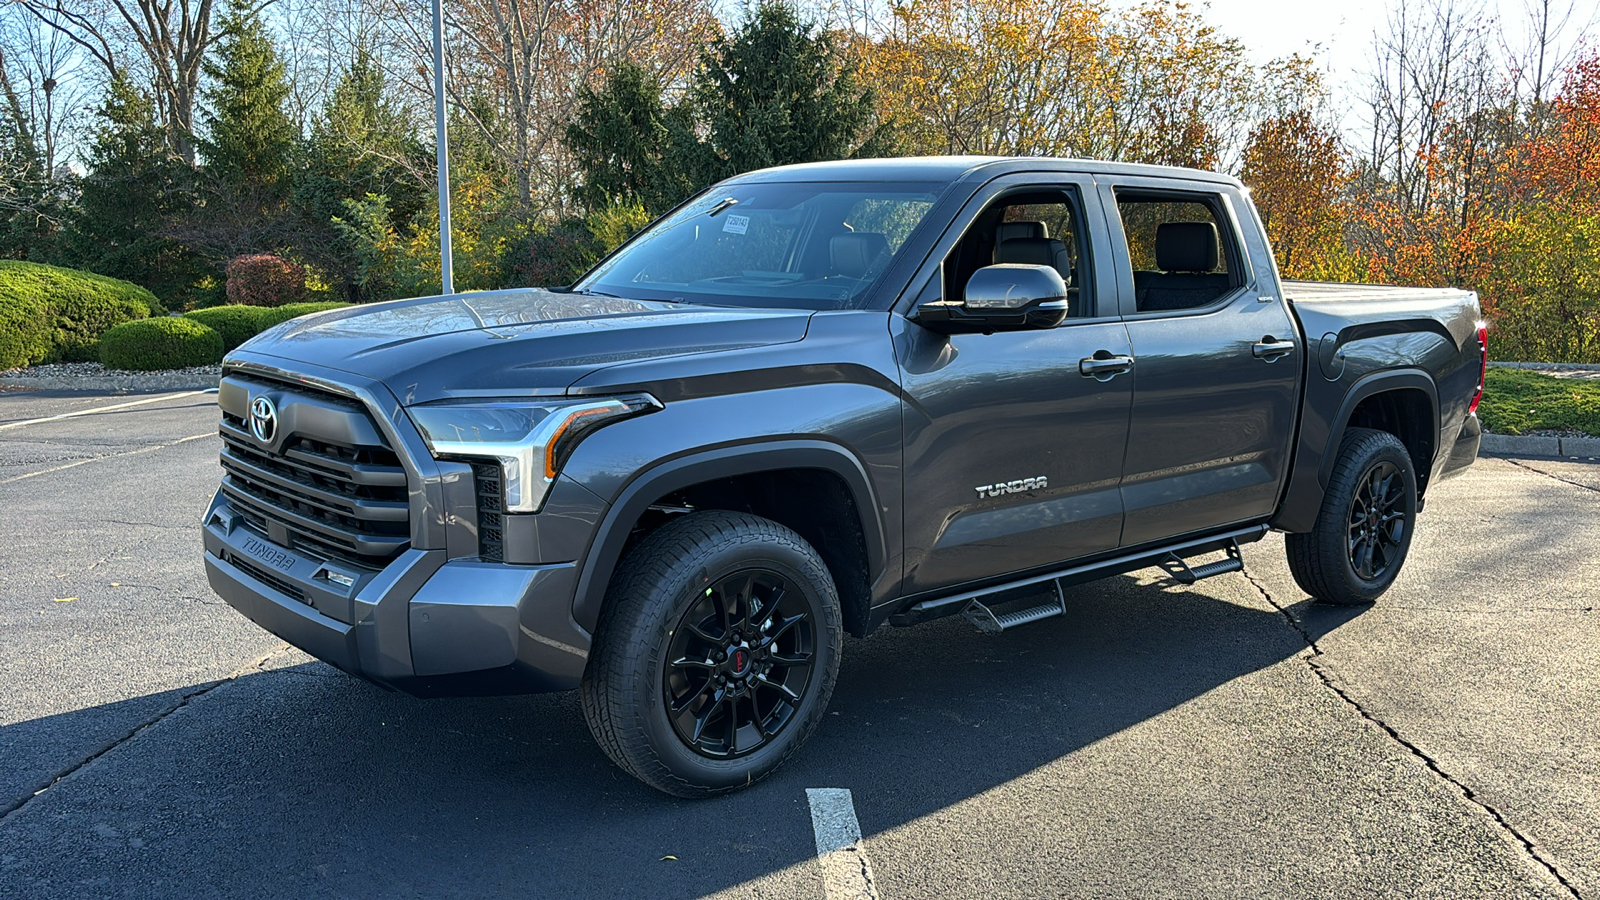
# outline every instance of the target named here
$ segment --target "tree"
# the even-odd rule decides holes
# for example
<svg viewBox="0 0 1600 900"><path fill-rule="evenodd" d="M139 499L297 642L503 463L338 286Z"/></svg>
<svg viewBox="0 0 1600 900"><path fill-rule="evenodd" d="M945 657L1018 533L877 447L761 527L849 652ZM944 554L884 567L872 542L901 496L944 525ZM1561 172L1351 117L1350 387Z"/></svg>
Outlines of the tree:
<svg viewBox="0 0 1600 900"><path fill-rule="evenodd" d="M1253 128L1243 155L1241 178L1250 188L1283 274L1290 278L1329 280L1349 274L1343 244L1343 212L1338 201L1349 178L1346 155L1336 132L1317 123L1311 111L1302 109L1284 116L1265 119Z"/></svg>
<svg viewBox="0 0 1600 900"><path fill-rule="evenodd" d="M183 227L180 235L185 242L208 253L220 265L241 254L280 249L287 241L285 208L289 195L297 145L297 131L282 108L289 91L272 41L258 15L237 3L225 15L216 54L206 62L206 73L214 85L206 94L209 107L204 116L206 135L200 142L206 205Z"/></svg>
<svg viewBox="0 0 1600 900"><path fill-rule="evenodd" d="M304 164L294 175L292 210L298 221L295 243L299 256L317 267L348 300L373 299L365 284L365 245L349 241L350 230L336 226L333 220L350 217L349 202L370 203L381 197L383 215L406 224L427 204L426 182L432 177L432 157L414 136L406 112L388 90L386 77L367 48L361 47L342 74L313 125L303 153Z"/></svg>
<svg viewBox="0 0 1600 900"><path fill-rule="evenodd" d="M692 193L696 184L694 154L696 150L691 107L686 102L670 108L663 104L662 91L642 66L625 61L612 69L603 87L598 91L585 87L580 94L577 116L567 129L564 142L574 156L580 179L574 195L588 210L601 210L617 204L637 203L653 215L660 215Z"/></svg>
<svg viewBox="0 0 1600 900"><path fill-rule="evenodd" d="M851 157L884 155L889 149L888 132L877 123L873 91L860 87L852 70L843 64L836 37L800 17L787 3L763 1L732 34L715 39L702 58L692 96L695 113L706 135L699 180L703 184L762 167Z"/></svg>
<svg viewBox="0 0 1600 900"><path fill-rule="evenodd" d="M193 201L193 170L170 153L165 130L157 120L153 102L121 75L113 80L98 114L99 126L87 151L87 174L82 178L77 207L67 226L62 256L68 264L142 285L173 307L190 301L192 286L207 273L203 262L168 235L176 218L190 209Z"/></svg>
<svg viewBox="0 0 1600 900"><path fill-rule="evenodd" d="M130 72L130 53L139 57L152 78L153 98L169 150L190 164L194 164L194 113L204 61L215 37L211 26L214 0L18 0L29 13L78 44L102 66L109 81Z"/></svg>

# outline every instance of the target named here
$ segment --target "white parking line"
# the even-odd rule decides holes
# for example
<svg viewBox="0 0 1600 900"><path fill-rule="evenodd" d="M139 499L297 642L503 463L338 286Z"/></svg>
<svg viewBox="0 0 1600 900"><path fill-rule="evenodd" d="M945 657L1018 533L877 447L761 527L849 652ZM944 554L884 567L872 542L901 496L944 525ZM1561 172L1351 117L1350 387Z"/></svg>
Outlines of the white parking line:
<svg viewBox="0 0 1600 900"><path fill-rule="evenodd" d="M12 428L127 408L161 401L217 392L217 387L198 390L157 396L130 402L82 410L44 417L0 424L0 430Z"/></svg>
<svg viewBox="0 0 1600 900"><path fill-rule="evenodd" d="M874 876L861 844L862 838L850 790L833 788L808 789L806 791L810 807L818 858L822 870L825 900L878 900Z"/></svg>
<svg viewBox="0 0 1600 900"><path fill-rule="evenodd" d="M217 432L211 431L204 433L185 437L166 443L142 448L135 450L84 459L47 469L6 478L0 480L0 485L7 484L100 461L145 453L174 446L204 438L217 436Z"/></svg>

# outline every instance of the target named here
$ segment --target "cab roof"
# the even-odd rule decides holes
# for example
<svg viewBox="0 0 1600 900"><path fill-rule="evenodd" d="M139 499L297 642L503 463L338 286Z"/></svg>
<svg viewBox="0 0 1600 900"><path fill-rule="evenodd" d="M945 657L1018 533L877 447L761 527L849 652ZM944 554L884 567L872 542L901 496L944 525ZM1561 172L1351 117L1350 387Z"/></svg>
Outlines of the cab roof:
<svg viewBox="0 0 1600 900"><path fill-rule="evenodd" d="M731 178L726 183L747 183L797 181L925 182L954 183L971 177L985 180L1009 173L1048 171L1085 174L1128 175L1201 181L1241 187L1237 179L1227 175L1190 168L1051 157L1013 157L961 155L842 160L782 166L754 171Z"/></svg>

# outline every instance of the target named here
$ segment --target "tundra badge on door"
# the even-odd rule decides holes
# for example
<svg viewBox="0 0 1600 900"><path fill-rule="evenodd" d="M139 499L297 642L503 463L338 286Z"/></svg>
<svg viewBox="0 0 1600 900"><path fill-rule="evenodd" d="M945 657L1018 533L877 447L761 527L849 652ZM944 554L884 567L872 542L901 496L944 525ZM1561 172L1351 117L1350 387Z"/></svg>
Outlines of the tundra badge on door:
<svg viewBox="0 0 1600 900"><path fill-rule="evenodd" d="M1044 489L1048 487L1048 480L1046 476L1038 476L989 485L977 486L975 489L979 498L996 497L1006 494L1016 493Z"/></svg>

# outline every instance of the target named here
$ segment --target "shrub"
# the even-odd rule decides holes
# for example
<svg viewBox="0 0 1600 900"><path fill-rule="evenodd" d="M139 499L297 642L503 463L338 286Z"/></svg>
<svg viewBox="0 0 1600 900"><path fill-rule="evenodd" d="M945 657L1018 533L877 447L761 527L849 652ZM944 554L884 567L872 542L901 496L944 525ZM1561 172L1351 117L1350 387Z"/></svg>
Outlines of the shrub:
<svg viewBox="0 0 1600 900"><path fill-rule="evenodd" d="M304 300L306 295L306 272L298 263L268 254L238 256L228 264L226 272L226 295L229 303L263 307L275 307Z"/></svg>
<svg viewBox="0 0 1600 900"><path fill-rule="evenodd" d="M510 286L548 287L571 284L603 256L606 249L582 222L570 220L538 230L508 251L504 263Z"/></svg>
<svg viewBox="0 0 1600 900"><path fill-rule="evenodd" d="M99 348L101 362L111 369L144 371L192 367L220 362L224 353L222 336L215 330L192 319L181 317L159 317L128 322L110 329L101 336Z"/></svg>
<svg viewBox="0 0 1600 900"><path fill-rule="evenodd" d="M222 305L196 310L183 314L188 318L214 329L222 336L225 351L233 350L262 330L264 317L270 313L266 308L238 305Z"/></svg>
<svg viewBox="0 0 1600 900"><path fill-rule="evenodd" d="M103 332L117 324L163 312L159 301L148 291L131 283L84 272L22 261L0 260L0 369L46 361L85 361L95 357L95 344Z"/></svg>
<svg viewBox="0 0 1600 900"><path fill-rule="evenodd" d="M325 302L308 302L284 305L271 310L262 310L261 315L261 323L260 330L265 330L293 318L317 312L347 307L352 304L334 301Z"/></svg>

